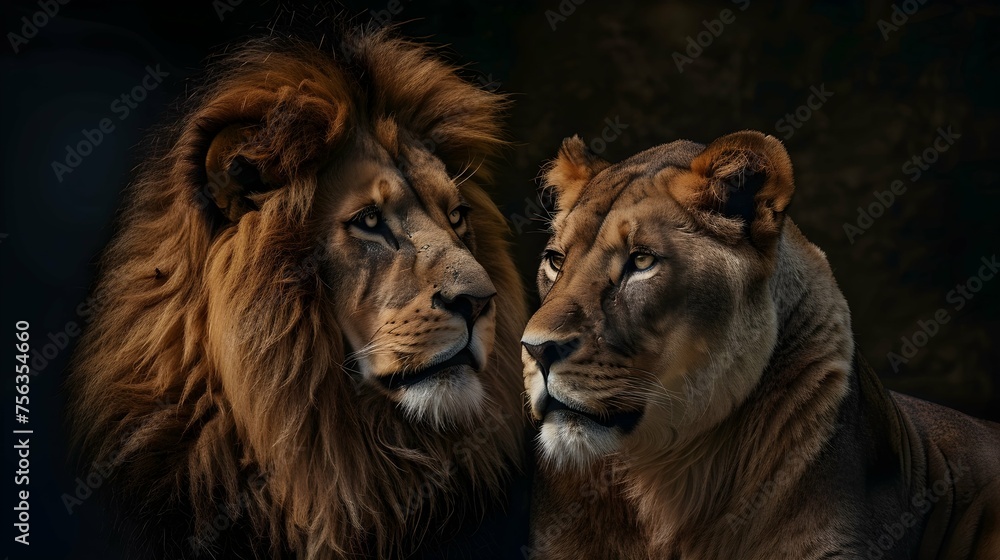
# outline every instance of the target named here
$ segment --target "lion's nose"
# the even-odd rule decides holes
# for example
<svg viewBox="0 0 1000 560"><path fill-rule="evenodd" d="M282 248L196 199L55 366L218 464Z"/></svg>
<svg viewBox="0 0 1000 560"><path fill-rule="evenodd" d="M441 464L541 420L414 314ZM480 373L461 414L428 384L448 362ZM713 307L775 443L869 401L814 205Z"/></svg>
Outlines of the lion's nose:
<svg viewBox="0 0 1000 560"><path fill-rule="evenodd" d="M574 352L580 345L578 339L574 339L566 341L546 341L539 344L530 344L522 341L522 345L531 357L537 362L541 369L543 374L547 376L548 371L552 364L566 358Z"/></svg>
<svg viewBox="0 0 1000 560"><path fill-rule="evenodd" d="M432 297L434 307L441 307L464 318L467 323L471 326L487 308L493 298L496 294L494 293L484 297L467 294L459 294L450 298L439 291Z"/></svg>

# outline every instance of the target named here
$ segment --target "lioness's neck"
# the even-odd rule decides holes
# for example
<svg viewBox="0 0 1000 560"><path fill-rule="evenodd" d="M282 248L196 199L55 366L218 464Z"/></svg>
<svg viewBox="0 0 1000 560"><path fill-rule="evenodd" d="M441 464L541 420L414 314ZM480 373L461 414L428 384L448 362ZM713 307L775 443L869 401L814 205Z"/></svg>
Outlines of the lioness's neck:
<svg viewBox="0 0 1000 560"><path fill-rule="evenodd" d="M822 252L807 241L792 223L788 222L779 245L776 268L769 285L777 316L777 342L757 385L744 402L717 425L690 438L678 433L677 442L655 457L632 460L629 478L631 494L649 534L653 549L664 553L711 546L716 550L743 550L747 534L771 515L768 511L796 486L806 469L833 433L838 407L848 390L853 348L849 311ZM732 541L729 548L721 541Z"/></svg>

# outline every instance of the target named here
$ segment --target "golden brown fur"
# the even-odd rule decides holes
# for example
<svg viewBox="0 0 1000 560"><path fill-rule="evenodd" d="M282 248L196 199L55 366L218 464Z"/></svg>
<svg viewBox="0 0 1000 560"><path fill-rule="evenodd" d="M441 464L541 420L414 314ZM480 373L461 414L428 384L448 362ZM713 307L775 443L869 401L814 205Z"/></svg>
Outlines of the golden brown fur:
<svg viewBox="0 0 1000 560"><path fill-rule="evenodd" d="M199 554L315 558L393 557L420 550L420 544L447 541L464 521L473 525L489 507L502 507L505 484L521 464L522 408L517 339L525 320L522 288L507 252L506 223L479 183L488 180L486 161L500 145L498 122L503 100L468 84L424 48L381 32L347 36L345 52L329 53L293 40L271 39L246 45L214 67L208 81L132 185L119 231L106 251L95 290L103 305L78 348L71 378L71 420L79 447L89 461L114 460L111 494L140 553L173 557ZM473 345L473 328L489 357L479 373L458 365L453 375L424 383L423 409L402 410L407 389L381 388L379 381L404 376L432 362L420 349L449 343L460 335L434 329L399 331L415 354L398 353L395 371L375 370L377 350L353 347L349 335L376 338L365 328L391 306L399 323L415 318L412 305L390 299L407 294L427 298L420 321L463 325L430 293L432 283L446 301L473 285L490 304L460 332ZM363 237L348 205L378 197L379 189L393 198L380 218L401 236L395 251ZM486 395L461 411L435 409L434 392L474 382ZM462 200L470 209L460 228L448 225L448 208L437 201ZM403 234L426 241L427 264Z"/></svg>
<svg viewBox="0 0 1000 560"><path fill-rule="evenodd" d="M794 188L789 157L778 140L756 132L739 132L705 146L683 141L653 148L613 166L588 153L579 138L568 139L545 177L557 197L552 236L537 278L543 302L522 336L525 379L533 414L541 423L532 549L537 558L763 559L894 558L988 559L1000 557L1000 426L886 391L855 351L848 308L825 258L784 215ZM582 530L557 530L568 510L581 519ZM602 480L604 493L582 490ZM934 501L921 496L932 487Z"/></svg>

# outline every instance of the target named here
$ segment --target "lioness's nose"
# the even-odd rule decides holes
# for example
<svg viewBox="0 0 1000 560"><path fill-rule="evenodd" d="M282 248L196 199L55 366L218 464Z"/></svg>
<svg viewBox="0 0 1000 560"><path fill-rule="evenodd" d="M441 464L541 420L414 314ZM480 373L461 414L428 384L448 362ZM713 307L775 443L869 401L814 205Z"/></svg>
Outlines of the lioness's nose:
<svg viewBox="0 0 1000 560"><path fill-rule="evenodd" d="M480 315L487 307L496 293L484 297L467 294L459 294L450 298L439 291L433 297L433 303L435 307L441 307L464 318L469 325L472 325Z"/></svg>
<svg viewBox="0 0 1000 560"><path fill-rule="evenodd" d="M566 358L576 350L580 345L578 339L574 339L566 341L546 341L539 344L531 344L522 342L522 345L528 353L538 364L542 370L543 375L547 375L548 371L552 364Z"/></svg>

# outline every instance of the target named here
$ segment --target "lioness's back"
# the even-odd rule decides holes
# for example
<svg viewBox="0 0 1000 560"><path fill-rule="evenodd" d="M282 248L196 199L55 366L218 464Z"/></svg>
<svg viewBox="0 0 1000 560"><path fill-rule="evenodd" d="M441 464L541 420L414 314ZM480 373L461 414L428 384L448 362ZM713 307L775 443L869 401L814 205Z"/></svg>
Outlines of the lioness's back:
<svg viewBox="0 0 1000 560"><path fill-rule="evenodd" d="M995 466L1000 464L1000 424L972 417L947 407L939 405L904 394L892 391L891 395L901 409L908 414L924 441L931 440L944 454L953 453Z"/></svg>
<svg viewBox="0 0 1000 560"><path fill-rule="evenodd" d="M926 520L923 539L919 548L919 558L1000 558L1000 499L1000 424L974 418L951 409L893 391L892 398L909 421L910 449L914 461L911 504L918 515L934 506ZM978 556L972 556L970 550L971 543L977 543Z"/></svg>

